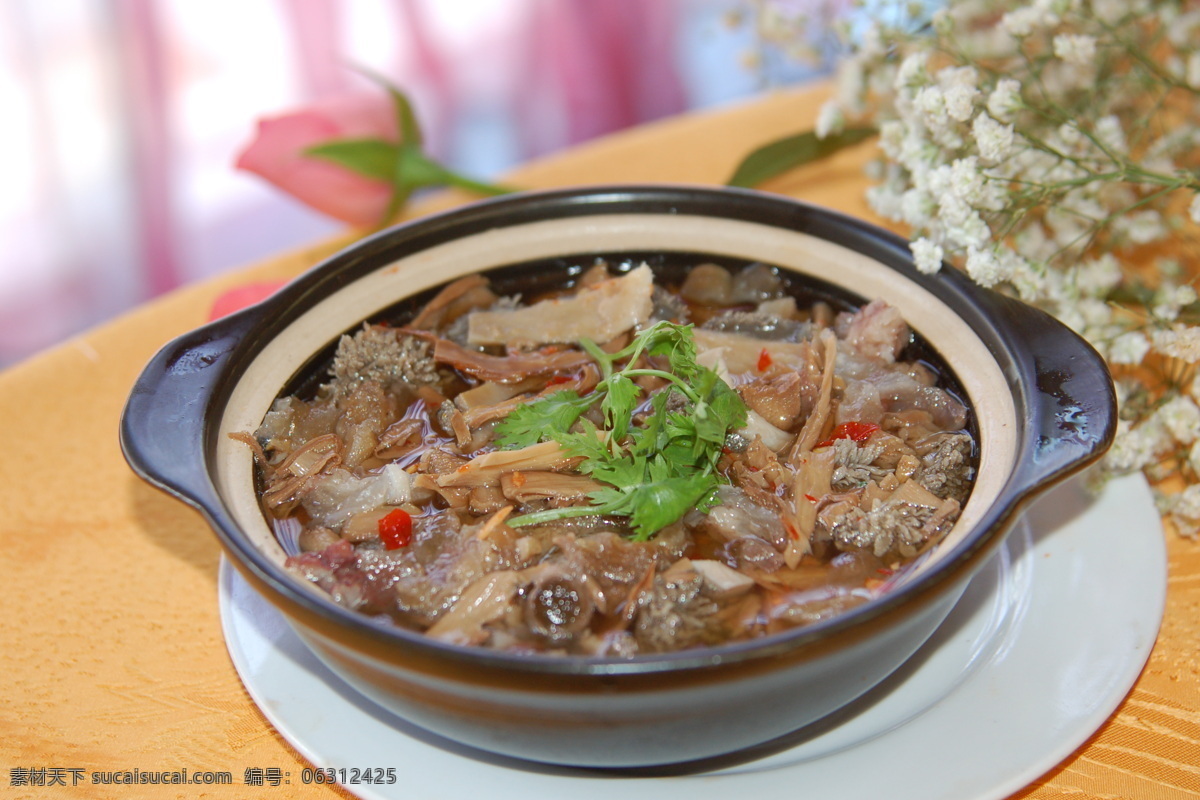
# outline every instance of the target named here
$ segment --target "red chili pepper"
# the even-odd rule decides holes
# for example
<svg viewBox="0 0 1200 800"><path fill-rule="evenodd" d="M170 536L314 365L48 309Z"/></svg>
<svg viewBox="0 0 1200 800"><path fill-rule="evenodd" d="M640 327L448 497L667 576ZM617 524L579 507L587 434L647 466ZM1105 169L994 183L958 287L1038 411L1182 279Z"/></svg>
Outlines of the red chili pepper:
<svg viewBox="0 0 1200 800"><path fill-rule="evenodd" d="M392 550L409 545L412 538L412 516L402 509L395 509L379 520L378 525L380 537L386 549Z"/></svg>
<svg viewBox="0 0 1200 800"><path fill-rule="evenodd" d="M855 422L851 421L837 426L832 432L829 438L819 443L815 447L831 446L837 439L851 439L856 442L863 442L870 438L874 433L880 430L880 426L872 423Z"/></svg>
<svg viewBox="0 0 1200 800"><path fill-rule="evenodd" d="M569 382L575 379L575 376L561 375L556 374L549 379L548 385L555 385Z"/></svg>
<svg viewBox="0 0 1200 800"><path fill-rule="evenodd" d="M757 371L763 372L770 368L773 362L772 358L767 348L765 346L760 352L757 362Z"/></svg>

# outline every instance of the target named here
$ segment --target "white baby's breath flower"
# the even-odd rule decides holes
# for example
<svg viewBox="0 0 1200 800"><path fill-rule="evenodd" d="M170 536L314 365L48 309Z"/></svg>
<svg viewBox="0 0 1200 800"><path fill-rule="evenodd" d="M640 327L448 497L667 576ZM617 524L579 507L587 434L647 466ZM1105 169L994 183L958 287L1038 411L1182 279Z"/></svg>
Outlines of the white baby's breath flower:
<svg viewBox="0 0 1200 800"><path fill-rule="evenodd" d="M1134 244L1147 244L1164 238L1167 232L1162 215L1157 211L1149 210L1130 212L1115 219L1113 223L1113 229Z"/></svg>
<svg viewBox="0 0 1200 800"><path fill-rule="evenodd" d="M936 76L938 83L944 90L954 87L962 87L978 90L979 82L979 72L974 66L955 66L939 69Z"/></svg>
<svg viewBox="0 0 1200 800"><path fill-rule="evenodd" d="M943 7L935 11L931 19L932 26L937 34L941 36L949 36L954 30L955 19L949 9Z"/></svg>
<svg viewBox="0 0 1200 800"><path fill-rule="evenodd" d="M848 58L839 62L836 74L835 85L835 98L842 107L856 112L864 108L866 80L862 62L854 58Z"/></svg>
<svg viewBox="0 0 1200 800"><path fill-rule="evenodd" d="M972 247L981 248L990 238L991 231L978 212L955 193L947 193L940 197L938 203L938 218L944 229L944 238L959 252L965 252Z"/></svg>
<svg viewBox="0 0 1200 800"><path fill-rule="evenodd" d="M923 123L932 131L936 131L946 126L948 118L945 94L938 86L925 86L918 90L914 98L914 106L921 115Z"/></svg>
<svg viewBox="0 0 1200 800"><path fill-rule="evenodd" d="M1096 39L1090 35L1080 34L1059 34L1053 38L1053 48L1055 56L1068 63L1080 66L1090 66L1094 61L1096 54Z"/></svg>
<svg viewBox="0 0 1200 800"><path fill-rule="evenodd" d="M1057 307L1053 312L1057 319L1073 331L1083 336L1086 326L1086 321L1082 314L1076 306L1071 305Z"/></svg>
<svg viewBox="0 0 1200 800"><path fill-rule="evenodd" d="M1056 10L1056 2L1043 2L1043 0L1035 0L1032 5L1024 7L1005 13L1001 19L1001 28L1015 38L1026 38L1037 30L1050 27L1057 24L1059 20Z"/></svg>
<svg viewBox="0 0 1200 800"><path fill-rule="evenodd" d="M1117 434L1105 459L1105 466L1117 473L1138 471L1160 460L1160 454L1170 445L1169 436L1160 424L1153 420L1149 420L1134 428L1124 421L1119 424Z"/></svg>
<svg viewBox="0 0 1200 800"><path fill-rule="evenodd" d="M1060 124L1054 131L1050 138L1050 143L1056 150L1070 155L1081 156L1086 154L1087 149L1092 145L1075 123L1069 123Z"/></svg>
<svg viewBox="0 0 1200 800"><path fill-rule="evenodd" d="M1035 222L1031 222L1021 228L1014 237L1016 249L1025 256L1035 261L1046 261L1053 257L1057 248L1044 226Z"/></svg>
<svg viewBox="0 0 1200 800"><path fill-rule="evenodd" d="M1123 19L1126 15L1130 13L1130 8L1126 0L1092 0L1092 7L1099 19L1104 22L1110 25L1114 25Z"/></svg>
<svg viewBox="0 0 1200 800"><path fill-rule="evenodd" d="M1123 154L1128 152L1128 146L1125 131L1118 116L1110 114L1100 118L1095 125L1095 133L1097 137L1109 150Z"/></svg>
<svg viewBox="0 0 1200 800"><path fill-rule="evenodd" d="M862 33L857 50L860 57L870 60L876 60L886 55L887 49L883 41L879 23L873 23Z"/></svg>
<svg viewBox="0 0 1200 800"><path fill-rule="evenodd" d="M1121 266L1117 260L1111 253L1105 252L1096 258L1082 263L1074 271L1074 282L1081 293L1089 296L1102 297L1106 295L1119 284L1122 278Z"/></svg>
<svg viewBox="0 0 1200 800"><path fill-rule="evenodd" d="M984 193L984 178L978 166L978 161L975 155L955 160L950 166L949 189L971 206L976 206Z"/></svg>
<svg viewBox="0 0 1200 800"><path fill-rule="evenodd" d="M1188 464L1194 474L1200 475L1200 440L1197 440L1190 448L1188 456Z"/></svg>
<svg viewBox="0 0 1200 800"><path fill-rule="evenodd" d="M897 120L889 120L880 125L880 137L879 141L880 147L888 158L898 162L901 158L907 133L906 125Z"/></svg>
<svg viewBox="0 0 1200 800"><path fill-rule="evenodd" d="M996 119L1002 122L1011 121L1013 117L1020 109L1022 105L1020 93L1021 85L1018 80L1010 78L1000 79L986 101L989 114Z"/></svg>
<svg viewBox="0 0 1200 800"><path fill-rule="evenodd" d="M1038 24L1041 15L1034 9L1030 7L1015 9L1004 14L1001 20L1001 27L1011 35L1018 38L1023 38L1029 36Z"/></svg>
<svg viewBox="0 0 1200 800"><path fill-rule="evenodd" d="M901 198L901 213L904 222L913 228L919 229L928 227L932 221L932 216L936 209L936 204L931 196L921 189L914 187L904 192Z"/></svg>
<svg viewBox="0 0 1200 800"><path fill-rule="evenodd" d="M1190 363L1200 362L1200 327L1188 326L1176 323L1172 328L1158 330L1153 333L1151 339L1154 348L1164 355Z"/></svg>
<svg viewBox="0 0 1200 800"><path fill-rule="evenodd" d="M871 209L881 216L892 220L901 221L903 216L902 201L902 195L896 189L886 184L869 187L866 193L867 202Z"/></svg>
<svg viewBox="0 0 1200 800"><path fill-rule="evenodd" d="M1082 298L1075 302L1084 319L1087 330L1092 331L1103 331L1109 326L1113 319L1112 307L1104 301L1094 298Z"/></svg>
<svg viewBox="0 0 1200 800"><path fill-rule="evenodd" d="M845 118L841 108L835 101L831 100L823 104L816 119L815 131L817 138L824 139L832 133L838 133L844 128Z"/></svg>
<svg viewBox="0 0 1200 800"><path fill-rule="evenodd" d="M1053 235L1053 241L1056 249L1061 250L1065 249L1078 248L1085 243L1090 226L1087 222L1071 210L1061 205L1057 205L1048 209L1044 216L1046 226Z"/></svg>
<svg viewBox="0 0 1200 800"><path fill-rule="evenodd" d="M1042 13L1047 16L1047 24L1057 24L1061 16L1069 12L1078 12L1081 5L1081 0L1034 0L1033 5Z"/></svg>
<svg viewBox="0 0 1200 800"><path fill-rule="evenodd" d="M1180 492L1169 496L1166 505L1169 512L1193 522L1200 521L1200 485L1190 485Z"/></svg>
<svg viewBox="0 0 1200 800"><path fill-rule="evenodd" d="M1185 285L1179 286L1165 285L1156 292L1152 309L1153 315L1160 320L1173 321L1177 318L1182 308L1196 302L1197 294L1191 286Z"/></svg>
<svg viewBox="0 0 1200 800"><path fill-rule="evenodd" d="M926 71L927 55L923 52L914 52L906 56L901 63L895 76L894 87L897 91L904 89L916 89L928 83L929 77Z"/></svg>
<svg viewBox="0 0 1200 800"><path fill-rule="evenodd" d="M979 79L977 70L972 67L947 67L938 71L937 76L938 84L943 92L946 113L950 118L960 122L966 122L974 112L974 103L980 92L978 87Z"/></svg>
<svg viewBox="0 0 1200 800"><path fill-rule="evenodd" d="M1183 445L1189 445L1200 438L1200 409L1190 397L1180 395L1171 399L1158 408L1154 415L1157 419L1176 441Z"/></svg>
<svg viewBox="0 0 1200 800"><path fill-rule="evenodd" d="M989 288L1012 277L1006 273L1004 266L991 247L980 248L972 247L968 249L965 265L967 273L976 283Z"/></svg>
<svg viewBox="0 0 1200 800"><path fill-rule="evenodd" d="M1193 89L1200 90L1200 50L1196 50L1191 53L1187 60L1185 70L1185 79L1187 84Z"/></svg>
<svg viewBox="0 0 1200 800"><path fill-rule="evenodd" d="M972 87L963 85L954 85L944 91L946 112L949 117L960 122L964 122L971 118L974 111L974 101L979 94L978 90Z"/></svg>
<svg viewBox="0 0 1200 800"><path fill-rule="evenodd" d="M1184 48L1194 43L1194 37L1200 30L1200 14L1195 9L1182 13L1178 13L1178 9L1164 7L1160 12L1164 22L1168 23L1165 27L1168 41L1177 48Z"/></svg>
<svg viewBox="0 0 1200 800"><path fill-rule="evenodd" d="M980 156L986 161L994 163L1004 160L1011 150L1014 138L1014 130L1012 125L1005 125L992 118L987 112L981 112L975 117L972 127L972 132L980 152Z"/></svg>
<svg viewBox="0 0 1200 800"><path fill-rule="evenodd" d="M918 270L925 274L933 274L938 272L941 268L945 254L941 246L924 237L920 237L910 243L910 249L913 255L915 264Z"/></svg>
<svg viewBox="0 0 1200 800"><path fill-rule="evenodd" d="M1150 349L1150 342L1144 334L1138 331L1131 331L1116 337L1110 342L1107 349L1109 361L1114 364L1131 365L1140 364Z"/></svg>

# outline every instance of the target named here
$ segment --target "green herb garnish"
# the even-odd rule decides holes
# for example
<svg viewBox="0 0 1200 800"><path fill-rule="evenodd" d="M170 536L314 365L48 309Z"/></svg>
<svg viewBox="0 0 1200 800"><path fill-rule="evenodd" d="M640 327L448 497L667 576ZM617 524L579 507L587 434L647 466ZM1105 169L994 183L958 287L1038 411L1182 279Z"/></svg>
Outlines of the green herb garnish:
<svg viewBox="0 0 1200 800"><path fill-rule="evenodd" d="M578 470L609 486L590 494L591 505L545 510L510 519L509 526L533 525L576 516L613 515L628 517L636 540L645 540L692 509L707 510L713 506L720 477L715 470L728 432L745 424L746 409L737 393L712 370L698 364L691 326L662 321L636 335L630 345L611 355L587 339L579 345L597 361L603 378L585 397L567 389L517 408L496 427L498 447L512 449L555 440L570 455L584 458ZM633 425L634 413L645 401L634 377L656 375L670 384L650 398L642 423ZM667 357L668 369L634 368L642 355ZM605 426L600 430L582 415L599 402Z"/></svg>

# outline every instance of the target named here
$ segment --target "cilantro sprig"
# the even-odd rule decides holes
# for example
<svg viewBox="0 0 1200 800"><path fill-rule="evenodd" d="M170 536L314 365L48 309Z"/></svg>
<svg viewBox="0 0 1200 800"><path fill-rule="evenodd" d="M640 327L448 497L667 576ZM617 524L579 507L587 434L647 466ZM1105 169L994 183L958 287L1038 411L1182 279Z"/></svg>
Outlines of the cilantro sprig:
<svg viewBox="0 0 1200 800"><path fill-rule="evenodd" d="M691 326L662 321L636 335L627 347L610 354L586 338L578 343L598 364L602 378L593 391L583 396L566 389L517 408L496 427L498 447L512 449L555 440L570 456L583 457L578 469L606 486L589 495L590 505L545 510L510 519L509 526L533 525L576 516L611 515L628 517L636 540L645 540L694 508L711 509L720 480L716 468L728 432L745 424L746 409L737 393L712 370L699 364ZM647 402L634 378L653 375L668 383ZM667 368L638 367L643 355L667 359ZM604 426L599 428L583 415L598 403ZM643 405L644 419L634 425L634 415Z"/></svg>

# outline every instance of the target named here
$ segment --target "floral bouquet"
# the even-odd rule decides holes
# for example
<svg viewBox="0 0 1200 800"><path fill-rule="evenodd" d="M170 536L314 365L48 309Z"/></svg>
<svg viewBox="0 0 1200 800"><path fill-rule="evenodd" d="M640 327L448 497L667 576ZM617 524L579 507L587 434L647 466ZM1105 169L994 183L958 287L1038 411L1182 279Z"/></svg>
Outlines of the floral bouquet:
<svg viewBox="0 0 1200 800"><path fill-rule="evenodd" d="M952 262L978 283L1014 295L1053 314L1088 339L1105 356L1114 374L1122 416L1117 438L1096 478L1143 470L1160 485L1159 506L1188 537L1200 531L1200 378L1200 304L1192 284L1200 268L1200 2L1136 0L1035 0L1028 5L1002 0L952 0L936 10L922 3L888 2L860 5L858 16L872 20L865 30L844 30L849 52L838 65L835 96L821 111L815 130L771 145L748 157L734 183L750 183L878 132L881 156L869 166L876 181L867 198L875 212L912 230L911 248L918 268L932 274ZM796 39L797 17L779 2L759 2L752 7L767 42Z"/></svg>

